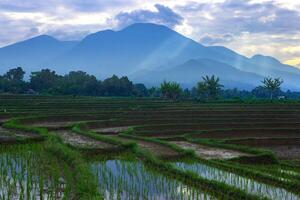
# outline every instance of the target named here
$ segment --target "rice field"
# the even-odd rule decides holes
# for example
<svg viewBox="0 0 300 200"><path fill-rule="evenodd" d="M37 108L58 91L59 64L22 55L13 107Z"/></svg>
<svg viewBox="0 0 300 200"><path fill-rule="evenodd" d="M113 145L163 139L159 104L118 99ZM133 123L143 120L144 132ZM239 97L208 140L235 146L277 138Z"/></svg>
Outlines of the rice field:
<svg viewBox="0 0 300 200"><path fill-rule="evenodd" d="M98 180L99 187L99 192L104 199L172 199L176 200L199 199L213 199L211 196L201 191L183 184L178 181L169 178L145 168L145 166L139 161L110 160L100 162L92 163L91 168Z"/></svg>
<svg viewBox="0 0 300 200"><path fill-rule="evenodd" d="M215 103L202 103L191 101L173 101L145 98L112 98L49 96L0 95L0 199L75 199L106 199L127 200L132 199L171 200L222 199L253 199L296 200L300 199L300 102L295 102Z"/></svg>
<svg viewBox="0 0 300 200"><path fill-rule="evenodd" d="M31 145L5 147L1 147L0 160L0 198L3 199L63 199L66 191L66 178L64 177L64 173L67 168L59 163L53 156L49 155L44 151L42 146L35 144Z"/></svg>
<svg viewBox="0 0 300 200"><path fill-rule="evenodd" d="M289 192L282 188L278 188L274 186L263 184L252 179L247 178L228 172L211 167L200 163L196 163L190 164L178 162L174 164L180 169L187 171L191 171L195 173L200 176L210 180L215 180L223 183L229 185L233 186L254 194L265 197L269 199L279 200L284 199L289 200L296 199L300 199L298 196L293 194L294 193ZM285 180L288 181L290 180Z"/></svg>

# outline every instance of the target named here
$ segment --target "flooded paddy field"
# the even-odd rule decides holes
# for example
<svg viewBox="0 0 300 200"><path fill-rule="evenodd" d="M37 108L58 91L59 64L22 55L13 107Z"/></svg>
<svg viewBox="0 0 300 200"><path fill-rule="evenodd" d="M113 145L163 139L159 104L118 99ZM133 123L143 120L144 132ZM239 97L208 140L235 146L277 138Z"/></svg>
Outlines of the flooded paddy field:
<svg viewBox="0 0 300 200"><path fill-rule="evenodd" d="M256 194L260 196L265 197L269 199L280 200L284 199L291 200L295 200L300 199L300 197L296 195L281 188L276 187L271 185L264 184L254 180L237 175L233 173L228 172L199 163L192 163L187 164L187 163L178 162L173 164L182 170L191 171L202 177L206 178L206 179L218 181L241 189L247 191L245 192Z"/></svg>
<svg viewBox="0 0 300 200"><path fill-rule="evenodd" d="M214 199L212 196L196 189L183 184L178 181L166 177L158 173L145 168L145 167L141 162L137 161L111 160L107 160L105 161L92 163L91 168L98 181L98 189L103 198L108 200L111 199L159 199L157 200L166 199L182 200L189 199L193 200L200 199L206 200L210 199Z"/></svg>
<svg viewBox="0 0 300 200"><path fill-rule="evenodd" d="M46 153L41 145L31 144L33 145L2 147L0 149L0 195L1 199L63 199L67 185L66 180L64 176L66 168L62 165L57 160Z"/></svg>
<svg viewBox="0 0 300 200"><path fill-rule="evenodd" d="M17 95L1 95L0 102L0 199L122 199L192 200L201 199L277 199L298 200L300 193L299 141L300 137L300 102L278 103L201 103L193 101L171 101L159 99L125 98L68 97Z"/></svg>

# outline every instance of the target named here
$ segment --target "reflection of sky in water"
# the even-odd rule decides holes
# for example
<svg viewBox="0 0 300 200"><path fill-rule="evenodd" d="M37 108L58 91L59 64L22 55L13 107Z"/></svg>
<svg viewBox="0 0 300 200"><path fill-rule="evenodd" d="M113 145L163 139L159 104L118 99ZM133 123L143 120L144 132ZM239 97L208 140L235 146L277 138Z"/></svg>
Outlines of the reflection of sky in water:
<svg viewBox="0 0 300 200"><path fill-rule="evenodd" d="M273 200L300 200L298 196L285 190L286 189L279 188L269 185L264 184L247 178L242 177L238 175L224 171L198 163L191 164L181 163L174 163L178 168L191 171L196 173L200 176L206 178L210 180L214 180L225 183L232 186L242 189L249 193L255 194L266 197Z"/></svg>
<svg viewBox="0 0 300 200"><path fill-rule="evenodd" d="M14 154L4 153L0 154L0 195L1 199L39 199L43 190L42 199L62 199L63 195L62 191L55 194L53 186L54 186L50 178L46 175L47 173L39 168L40 163L38 157L31 152L28 152L28 154L25 158L18 154ZM61 183L64 180L60 178ZM64 187L64 184L59 186Z"/></svg>
<svg viewBox="0 0 300 200"><path fill-rule="evenodd" d="M92 164L91 166L93 173L98 177L99 190L104 197L104 199L120 199L124 200L129 199L139 199L172 200L183 200L206 199L212 199L209 195L205 194L198 190L194 189L182 184L175 180L166 178L165 176L156 173L145 169L141 162L136 161L128 162L130 161L110 160L109 161L99 162Z"/></svg>

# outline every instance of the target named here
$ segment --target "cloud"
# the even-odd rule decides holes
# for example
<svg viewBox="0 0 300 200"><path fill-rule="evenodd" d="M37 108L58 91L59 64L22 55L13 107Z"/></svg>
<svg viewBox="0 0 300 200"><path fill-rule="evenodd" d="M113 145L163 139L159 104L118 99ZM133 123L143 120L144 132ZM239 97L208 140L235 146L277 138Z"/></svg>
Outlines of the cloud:
<svg viewBox="0 0 300 200"><path fill-rule="evenodd" d="M211 33L220 34L225 31L234 34L239 34L243 32L256 33L284 33L288 32L291 33L300 32L300 15L298 11L278 6L274 1L263 1L259 3L248 0L227 0L223 2L213 3L189 3L183 6L176 7L183 12L189 12L191 23L200 26L204 31L208 31ZM210 18L206 16L211 16Z"/></svg>
<svg viewBox="0 0 300 200"><path fill-rule="evenodd" d="M61 8L67 8L70 10L80 12L102 11L106 9L110 9L114 7L119 7L130 6L135 4L136 0L112 0L108 1L102 0L62 0L64 1L58 0L37 1L27 0L1 0L0 5L0 10L6 11L21 12L44 12L53 13L57 12Z"/></svg>
<svg viewBox="0 0 300 200"><path fill-rule="evenodd" d="M38 26L39 24L31 20L25 19L13 20L6 15L0 13L0 22L1 26L0 33L0 46L4 46L5 45L14 43L28 38L39 34Z"/></svg>
<svg viewBox="0 0 300 200"><path fill-rule="evenodd" d="M64 28L62 29L51 30L43 34L45 34L50 35L55 37L56 38L60 40L67 41L73 41L80 40L86 36L87 35L91 33L90 31L84 31L78 30L66 31Z"/></svg>
<svg viewBox="0 0 300 200"><path fill-rule="evenodd" d="M283 51L284 48L289 47L299 46L300 42L300 13L299 9L300 3L295 1L283 0L234 0L212 1L202 1L191 1L184 4L173 7L185 20L186 27L192 27L191 31L185 31L184 27L175 27L182 33L189 32L188 36L206 45L223 45L247 56L251 56L258 53L273 56L282 61L293 59L298 56L297 52ZM222 37L227 34L232 37L227 38Z"/></svg>
<svg viewBox="0 0 300 200"><path fill-rule="evenodd" d="M134 23L147 22L155 23L165 25L172 28L182 23L183 19L181 16L168 7L159 4L155 4L156 11L144 10L135 10L131 12L122 12L117 15L116 14L115 20L116 18L119 27L124 27Z"/></svg>
<svg viewBox="0 0 300 200"><path fill-rule="evenodd" d="M154 0L150 1L138 0L57 0L38 1L28 0L0 0L0 47L41 34L48 34L62 40L75 40L83 38L86 34L105 29L118 29L137 22L151 22L165 25L195 40L207 45L223 45L248 56L258 53L275 56L283 61L292 60L300 56L298 49L300 42L300 2L293 0L178 0L174 1L166 0Z"/></svg>
<svg viewBox="0 0 300 200"><path fill-rule="evenodd" d="M21 0L23 1L17 0L2 0L4 1L0 1L0 10L5 11L22 12L26 12L39 11L42 9L46 8L46 4L45 1L38 1L34 3L30 0ZM49 3L51 2L48 2L48 9L49 7Z"/></svg>
<svg viewBox="0 0 300 200"><path fill-rule="evenodd" d="M200 43L207 45L213 45L218 44L227 43L233 40L233 36L229 34L226 34L222 35L207 35L203 37L200 39Z"/></svg>
<svg viewBox="0 0 300 200"><path fill-rule="evenodd" d="M284 63L290 65L295 66L300 68L300 57L296 58L295 58L288 60L284 61Z"/></svg>

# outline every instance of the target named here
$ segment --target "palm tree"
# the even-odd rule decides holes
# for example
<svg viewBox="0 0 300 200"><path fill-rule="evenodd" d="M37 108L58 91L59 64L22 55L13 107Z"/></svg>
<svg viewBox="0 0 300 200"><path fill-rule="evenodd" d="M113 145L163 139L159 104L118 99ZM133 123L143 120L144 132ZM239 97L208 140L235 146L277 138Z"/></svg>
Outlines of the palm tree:
<svg viewBox="0 0 300 200"><path fill-rule="evenodd" d="M274 78L274 79L270 77L267 77L262 81L263 85L262 87L269 91L270 95L270 99L274 99L273 98L274 93L280 90L280 86L282 85L283 81L281 78Z"/></svg>
<svg viewBox="0 0 300 200"><path fill-rule="evenodd" d="M202 77L203 81L199 82L198 81L197 87L197 91L199 95L205 98L210 99L216 99L223 86L219 83L220 81L221 80L213 75L210 77L208 76Z"/></svg>
<svg viewBox="0 0 300 200"><path fill-rule="evenodd" d="M173 99L177 99L180 95L182 91L182 90L179 83L175 82L171 82L163 81L163 83L161 83L160 89L162 93L164 98Z"/></svg>

